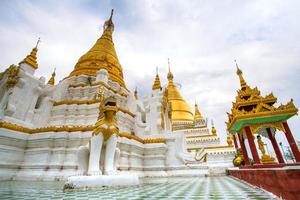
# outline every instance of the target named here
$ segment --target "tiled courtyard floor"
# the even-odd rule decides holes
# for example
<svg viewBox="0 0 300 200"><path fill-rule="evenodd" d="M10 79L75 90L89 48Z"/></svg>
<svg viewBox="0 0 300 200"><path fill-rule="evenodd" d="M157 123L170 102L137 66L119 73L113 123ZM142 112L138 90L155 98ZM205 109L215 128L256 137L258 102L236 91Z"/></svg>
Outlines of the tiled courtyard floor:
<svg viewBox="0 0 300 200"><path fill-rule="evenodd" d="M158 199L160 200L165 199L209 199L272 199L273 197L263 191L251 187L230 177L203 177L199 178L186 179L178 181L173 181L166 183L147 184L135 187L119 188L105 188L95 191L67 192L62 192L63 183L59 182L22 182L16 181L4 182L0 182L0 199L18 199L22 200L43 199L78 199L82 200L93 199L122 200L134 200L147 199L151 200Z"/></svg>

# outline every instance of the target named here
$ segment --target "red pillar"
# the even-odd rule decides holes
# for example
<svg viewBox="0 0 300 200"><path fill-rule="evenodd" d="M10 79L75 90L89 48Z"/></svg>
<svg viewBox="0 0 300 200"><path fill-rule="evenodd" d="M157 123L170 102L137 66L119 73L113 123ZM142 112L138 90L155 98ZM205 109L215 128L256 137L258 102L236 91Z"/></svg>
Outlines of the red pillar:
<svg viewBox="0 0 300 200"><path fill-rule="evenodd" d="M271 128L266 128L266 130L268 134L268 136L271 142L277 158L279 163L285 163L284 160L284 159L282 155L275 137L272 133L270 129Z"/></svg>
<svg viewBox="0 0 300 200"><path fill-rule="evenodd" d="M233 134L233 139L235 148L238 149L238 145L237 141L236 134Z"/></svg>
<svg viewBox="0 0 300 200"><path fill-rule="evenodd" d="M300 153L296 142L293 136L287 123L288 122L284 122L282 123L283 125L285 130L285 134L292 151L296 160L296 162L300 162Z"/></svg>
<svg viewBox="0 0 300 200"><path fill-rule="evenodd" d="M240 144L242 151L245 163L245 165L249 165L250 164L249 159L246 148L244 142L243 136L242 136L238 133L237 133L239 138Z"/></svg>
<svg viewBox="0 0 300 200"><path fill-rule="evenodd" d="M247 126L243 129L245 129L246 134L249 144L252 155L253 156L254 164L260 164L260 161L259 156L257 151L256 146L254 142L253 136L251 130L249 126Z"/></svg>

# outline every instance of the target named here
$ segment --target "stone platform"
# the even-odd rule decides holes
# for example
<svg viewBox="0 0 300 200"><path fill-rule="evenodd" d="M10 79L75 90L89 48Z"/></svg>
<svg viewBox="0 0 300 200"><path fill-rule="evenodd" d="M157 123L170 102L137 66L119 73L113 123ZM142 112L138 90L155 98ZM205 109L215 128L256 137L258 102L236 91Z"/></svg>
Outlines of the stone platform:
<svg viewBox="0 0 300 200"><path fill-rule="evenodd" d="M247 182L253 185L263 189L285 199L293 200L300 199L300 191L299 187L300 181L300 163L298 163L298 166L294 164L294 166L288 166L272 168L255 168L249 169L251 168L245 169L246 168L241 169L235 168L228 169L228 174L242 180Z"/></svg>
<svg viewBox="0 0 300 200"><path fill-rule="evenodd" d="M64 190L81 190L94 189L104 187L109 187L126 186L130 186L139 185L140 183L138 176L133 174L129 174L131 175L109 175L89 176L73 176L69 177L64 186Z"/></svg>

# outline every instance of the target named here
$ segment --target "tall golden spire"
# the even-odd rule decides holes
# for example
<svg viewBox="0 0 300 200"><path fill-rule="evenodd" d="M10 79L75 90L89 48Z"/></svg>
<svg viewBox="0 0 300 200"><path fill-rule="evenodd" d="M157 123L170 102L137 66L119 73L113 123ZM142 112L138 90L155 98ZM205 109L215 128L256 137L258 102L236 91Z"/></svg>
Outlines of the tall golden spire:
<svg viewBox="0 0 300 200"><path fill-rule="evenodd" d="M109 19L105 22L103 27L104 29L102 36L98 39L94 45L87 53L80 57L80 58L75 66L74 70L70 74L70 76L86 75L91 76L96 76L96 72L101 69L104 69L108 71L110 80L116 82L121 86L126 88L126 86L123 77L123 72L122 67L119 62L112 38L112 34L114 30L114 25L112 19L113 13L113 9Z"/></svg>
<svg viewBox="0 0 300 200"><path fill-rule="evenodd" d="M236 72L239 77L240 81L240 84L242 89L247 87L248 86L244 78L243 79L243 74L240 68L239 68L237 63L235 59L236 66L237 68L237 72Z"/></svg>
<svg viewBox="0 0 300 200"><path fill-rule="evenodd" d="M167 96L168 101L171 105L171 121L189 121L193 122L194 121L194 117L190 107L187 103L183 98L180 93L173 81L173 75L170 68L170 63L168 59L169 71L168 75Z"/></svg>
<svg viewBox="0 0 300 200"><path fill-rule="evenodd" d="M55 74L56 69L54 69L54 70L51 77L48 82L47 84L50 85L54 85L55 84L55 80L56 72Z"/></svg>
<svg viewBox="0 0 300 200"><path fill-rule="evenodd" d="M37 55L38 47L37 49L39 42L40 44L40 38L39 38L36 45L32 50L30 54L26 56L26 58L19 63L19 65L22 64L27 64L33 68L33 69L37 69L38 67L37 59Z"/></svg>
<svg viewBox="0 0 300 200"><path fill-rule="evenodd" d="M158 68L156 68L156 75L155 80L153 84L152 89L153 90L161 89L161 87L162 89L161 84L158 72Z"/></svg>
<svg viewBox="0 0 300 200"><path fill-rule="evenodd" d="M195 101L195 108L194 121L197 121L203 119L203 118L199 110L197 103Z"/></svg>

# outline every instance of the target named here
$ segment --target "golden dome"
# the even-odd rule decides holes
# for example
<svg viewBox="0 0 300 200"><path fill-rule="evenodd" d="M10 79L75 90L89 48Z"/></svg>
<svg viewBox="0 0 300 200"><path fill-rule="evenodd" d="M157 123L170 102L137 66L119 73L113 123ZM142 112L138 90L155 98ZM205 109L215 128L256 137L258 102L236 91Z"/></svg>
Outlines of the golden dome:
<svg viewBox="0 0 300 200"><path fill-rule="evenodd" d="M171 105L171 118L172 122L177 121L194 121L194 119L193 114L190 107L183 98L180 93L173 81L173 75L169 69L168 78L168 84L167 89L168 95L167 93L168 101Z"/></svg>
<svg viewBox="0 0 300 200"><path fill-rule="evenodd" d="M105 22L104 26L104 30L102 36L97 40L95 44L87 53L80 57L74 69L69 76L87 75L91 76L95 76L97 71L101 69L105 69L108 71L110 80L116 82L121 86L126 88L126 86L123 78L123 74L122 67L119 62L114 46L112 38L112 34L114 29L114 25L112 21L113 9L110 18Z"/></svg>

